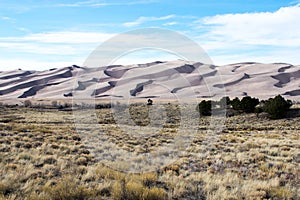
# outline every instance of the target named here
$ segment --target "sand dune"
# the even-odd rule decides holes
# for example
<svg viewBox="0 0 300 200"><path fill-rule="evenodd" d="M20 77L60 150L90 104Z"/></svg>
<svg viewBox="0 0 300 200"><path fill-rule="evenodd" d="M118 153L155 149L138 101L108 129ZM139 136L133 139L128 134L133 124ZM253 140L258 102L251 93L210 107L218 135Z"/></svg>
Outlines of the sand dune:
<svg viewBox="0 0 300 200"><path fill-rule="evenodd" d="M296 66L285 63L280 63L266 64L251 62L239 63L221 66L207 65L197 62L177 60L175 61L163 62L159 61L150 63L123 66L119 65L104 66L95 68L80 67L75 65L69 67L39 71L28 71L24 70L4 71L0 72L0 99L52 98L57 99L77 97L84 98L92 98L105 99L114 98L118 99L137 98L209 98L227 95L231 97L249 95L264 99L280 94L290 99L296 100L300 99L300 66Z"/></svg>

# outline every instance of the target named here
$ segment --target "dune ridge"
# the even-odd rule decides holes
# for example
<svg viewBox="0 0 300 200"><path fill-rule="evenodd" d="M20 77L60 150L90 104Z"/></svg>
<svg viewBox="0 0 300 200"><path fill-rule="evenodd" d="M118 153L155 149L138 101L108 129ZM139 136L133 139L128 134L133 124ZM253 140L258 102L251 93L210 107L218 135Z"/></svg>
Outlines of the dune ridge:
<svg viewBox="0 0 300 200"><path fill-rule="evenodd" d="M53 99L70 98L76 96L101 99L117 98L121 99L130 98L177 98L210 98L220 96L211 88L220 88L224 90L226 95L233 97L241 97L247 95L253 96L264 99L280 94L290 99L295 100L299 99L300 93L300 67L285 63L276 63L266 64L251 62L239 63L221 66L209 65L198 62L178 60L174 61L158 61L144 64L128 65L118 65L104 66L92 68L82 67L75 65L67 67L42 71L36 71L24 70L2 71L0 74L0 99L53 98Z"/></svg>

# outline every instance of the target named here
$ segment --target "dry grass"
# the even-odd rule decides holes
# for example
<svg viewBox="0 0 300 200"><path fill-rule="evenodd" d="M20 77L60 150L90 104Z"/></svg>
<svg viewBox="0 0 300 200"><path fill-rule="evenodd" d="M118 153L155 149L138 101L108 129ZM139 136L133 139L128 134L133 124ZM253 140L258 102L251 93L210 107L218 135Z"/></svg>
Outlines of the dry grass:
<svg viewBox="0 0 300 200"><path fill-rule="evenodd" d="M258 118L253 114L236 116L227 118L225 128L222 133L211 136L207 135L206 130L210 122L210 117L199 118L199 126L191 127L198 131L190 145L185 149L185 153L176 162L158 169L154 172L131 174L115 170L98 161L91 149L102 151L107 147L87 146L84 142L85 137L78 137L74 123L74 118L71 111L59 111L54 109L10 108L1 106L0 111L0 199L299 199L300 187L300 118L285 119L273 121L263 118ZM139 104L129 108L135 124L145 128L143 134L149 134L149 138L127 133L115 124L114 116L110 109L101 109L96 111L97 120L101 131L108 133L107 139L123 150L140 154L153 151L159 147L173 141L173 137L179 134L180 112L178 106L170 105L165 105L167 122L153 134L148 115L150 108ZM82 131L87 134L97 134L96 130L91 128ZM81 123L89 123L88 119L82 119ZM124 122L124 127L130 127Z"/></svg>

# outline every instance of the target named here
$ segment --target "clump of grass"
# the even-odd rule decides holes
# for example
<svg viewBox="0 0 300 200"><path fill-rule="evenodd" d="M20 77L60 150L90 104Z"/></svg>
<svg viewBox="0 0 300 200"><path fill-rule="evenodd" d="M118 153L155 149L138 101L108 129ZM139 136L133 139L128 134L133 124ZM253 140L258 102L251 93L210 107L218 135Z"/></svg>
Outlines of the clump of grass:
<svg viewBox="0 0 300 200"><path fill-rule="evenodd" d="M158 177L157 173L151 172L153 173L145 173L141 175L143 185L147 187L149 187L154 186L157 181Z"/></svg>
<svg viewBox="0 0 300 200"><path fill-rule="evenodd" d="M43 158L43 163L46 164L55 164L57 161L55 157L53 156L47 156Z"/></svg>
<svg viewBox="0 0 300 200"><path fill-rule="evenodd" d="M77 181L73 178L69 176L68 176L66 177L65 177L61 180L55 185L51 187L52 186L44 186L43 188L43 192L44 192L51 198L49 199L58 200L77 200L90 199L96 196L96 192L94 190L90 189L87 188L82 185L77 183Z"/></svg>
<svg viewBox="0 0 300 200"><path fill-rule="evenodd" d="M11 183L5 182L0 182L0 195L2 195L6 196L12 193L12 191L13 193L15 189Z"/></svg>
<svg viewBox="0 0 300 200"><path fill-rule="evenodd" d="M143 183L138 180L131 179L129 180L122 179L122 180L116 182L113 186L111 194L112 194L112 198L116 200L123 200L121 199L132 200L140 199L149 200L161 200L166 199L167 196L165 191L162 188L154 187L149 188L144 186Z"/></svg>
<svg viewBox="0 0 300 200"><path fill-rule="evenodd" d="M297 197L297 193L295 192L298 192L293 190L289 187L271 187L269 191L268 192L268 196L272 199L287 199L285 200L292 199L296 199Z"/></svg>
<svg viewBox="0 0 300 200"><path fill-rule="evenodd" d="M24 153L19 155L19 159L27 160L31 160L32 158L32 156L28 154Z"/></svg>
<svg viewBox="0 0 300 200"><path fill-rule="evenodd" d="M77 158L76 163L79 165L87 165L88 163L88 161L86 157L80 156L82 157Z"/></svg>
<svg viewBox="0 0 300 200"><path fill-rule="evenodd" d="M121 180L125 178L125 174L121 172L117 171L114 170L102 165L98 165L96 169L94 173L95 173L97 179L106 179L117 180Z"/></svg>
<svg viewBox="0 0 300 200"><path fill-rule="evenodd" d="M164 189L155 187L154 188L146 189L143 194L143 199L148 200L160 200L167 199L166 192L165 193Z"/></svg>

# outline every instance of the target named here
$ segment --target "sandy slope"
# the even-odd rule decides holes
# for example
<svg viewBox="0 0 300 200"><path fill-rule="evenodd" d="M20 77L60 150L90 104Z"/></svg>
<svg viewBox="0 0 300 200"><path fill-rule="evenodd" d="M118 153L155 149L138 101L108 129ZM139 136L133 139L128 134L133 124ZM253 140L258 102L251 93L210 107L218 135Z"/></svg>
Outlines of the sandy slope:
<svg viewBox="0 0 300 200"><path fill-rule="evenodd" d="M36 98L41 99L48 98L59 99L76 97L74 98L91 99L95 97L99 99L119 99L162 98L166 99L187 98L218 98L225 95L232 97L250 95L265 99L281 93L287 98L296 100L300 99L300 66L295 66L284 63L263 64L259 63L240 63L222 66L205 65L198 62L175 60L177 61L161 62L157 61L152 63L122 66L118 65L91 68L72 66L58 69L54 69L43 71L31 71L17 70L0 72L0 99L17 99Z"/></svg>

